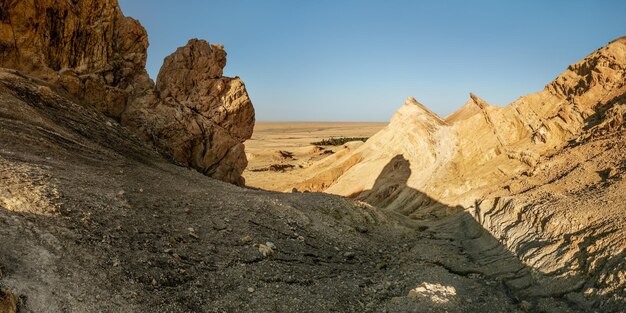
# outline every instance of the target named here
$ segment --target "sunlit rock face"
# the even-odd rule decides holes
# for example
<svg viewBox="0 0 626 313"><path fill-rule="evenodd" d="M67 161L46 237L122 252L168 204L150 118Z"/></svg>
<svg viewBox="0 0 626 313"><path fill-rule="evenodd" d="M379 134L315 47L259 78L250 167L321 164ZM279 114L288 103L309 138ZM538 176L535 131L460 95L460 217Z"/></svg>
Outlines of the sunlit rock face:
<svg viewBox="0 0 626 313"><path fill-rule="evenodd" d="M247 165L243 142L251 137L255 119L255 111L241 79L222 76L222 70L226 63L226 53L221 45L214 45L202 40L193 39L166 58L157 78L156 89L158 99L155 104L146 105L138 103L130 108L124 120L129 124L141 130L144 137L153 138L155 144L170 155L178 162L193 167L206 174L215 178L240 185L245 184L241 174Z"/></svg>
<svg viewBox="0 0 626 313"><path fill-rule="evenodd" d="M245 184L241 174L247 164L243 142L250 138L254 124L254 109L242 81L238 78L222 77L222 71L226 63L226 53L222 46L209 44L202 40L192 40L166 59L155 86L145 70L148 42L146 31L136 20L124 16L116 0L88 0L84 1L3 1L0 10L0 67L12 68L60 86L85 105L93 106L99 111L119 121L145 140L153 144L178 163L192 167L212 177L240 185Z"/></svg>
<svg viewBox="0 0 626 313"><path fill-rule="evenodd" d="M465 211L502 243L515 256L553 282L547 287L555 294L586 286L608 297L624 300L623 287L626 275L623 256L626 243L623 221L626 215L626 207L621 200L626 189L623 178L626 161L624 136L626 115L626 37L622 37L595 51L577 63L572 65L541 91L521 97L505 107L494 106L473 94L459 110L445 118L440 118L411 97L396 113L388 126L358 147L344 150L310 167L297 186L298 190L314 190L355 197L378 207L396 211L419 221L431 221ZM531 288L520 280L511 283L512 288L532 293Z"/></svg>

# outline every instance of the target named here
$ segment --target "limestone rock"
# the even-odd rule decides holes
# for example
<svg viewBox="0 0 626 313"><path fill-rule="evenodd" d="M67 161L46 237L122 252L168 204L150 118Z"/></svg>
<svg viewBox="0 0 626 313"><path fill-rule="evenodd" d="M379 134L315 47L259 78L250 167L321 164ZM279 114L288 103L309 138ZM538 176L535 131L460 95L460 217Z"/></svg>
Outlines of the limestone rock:
<svg viewBox="0 0 626 313"><path fill-rule="evenodd" d="M156 87L158 98L155 104L133 103L124 115L122 122L140 131L143 137L151 140L177 162L194 168L205 174L215 178L240 185L245 184L241 174L247 165L243 142L251 137L255 118L254 108L241 79L220 76L226 63L226 53L221 45L211 45L203 40L192 39L188 43L166 58L158 76Z"/></svg>
<svg viewBox="0 0 626 313"><path fill-rule="evenodd" d="M411 98L400 108L387 127L372 137L358 149L339 154L330 165L325 161L311 166L303 181L295 186L300 190L324 191L347 196L359 196L378 205L401 210L408 215L429 204L422 201L424 194L452 206L470 204L487 190L511 177L533 169L540 157L563 147L595 123L599 132L615 131L622 128L624 117L622 106L626 73L626 37L622 37L595 51L560 75L542 91L522 97L505 107L492 106L474 94L460 110L442 119Z"/></svg>
<svg viewBox="0 0 626 313"><path fill-rule="evenodd" d="M603 294L623 302L626 277L623 254L626 244L623 221L626 210L623 203L624 181L620 174L626 163L624 136L626 115L626 36L611 42L570 67L541 91L521 97L506 107L493 106L473 94L461 109L442 120L411 98L400 108L388 126L355 150L339 151L331 164L324 160L309 167L307 177L296 187L300 190L314 190L354 197L377 207L395 211L416 220L438 222L459 212L470 212L472 222L476 222L511 253L539 275L539 281L555 281L544 285L552 293L579 290L584 286L595 286ZM534 294L535 287L521 279L510 284L511 288Z"/></svg>

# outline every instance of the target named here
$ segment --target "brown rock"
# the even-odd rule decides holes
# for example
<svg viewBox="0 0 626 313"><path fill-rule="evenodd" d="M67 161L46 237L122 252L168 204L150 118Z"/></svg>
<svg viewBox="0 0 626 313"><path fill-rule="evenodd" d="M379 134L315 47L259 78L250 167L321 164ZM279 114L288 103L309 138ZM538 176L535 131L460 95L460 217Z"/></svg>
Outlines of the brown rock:
<svg viewBox="0 0 626 313"><path fill-rule="evenodd" d="M138 90L132 87L136 81L149 80L145 70L148 42L146 31L137 21L122 14L117 1L86 0L82 1L3 1L0 10L0 67L14 68L58 84L74 95L97 107L101 111L113 117L119 118L127 103Z"/></svg>
<svg viewBox="0 0 626 313"><path fill-rule="evenodd" d="M145 70L148 42L146 31L137 21L123 15L116 0L87 0L78 1L3 1L0 8L0 67L13 68L61 86L83 103L121 121L146 141L154 144L178 163L192 167L209 176L240 185L244 183L241 174L247 164L243 142L251 137L254 123L254 110L243 83L239 78L222 77L222 72L226 62L226 53L222 46L195 39L166 58L155 87Z"/></svg>
<svg viewBox="0 0 626 313"><path fill-rule="evenodd" d="M7 290L0 290L0 313L16 313L17 311L17 297L11 292Z"/></svg>
<svg viewBox="0 0 626 313"><path fill-rule="evenodd" d="M247 165L243 142L251 137L255 118L255 112L242 81L238 78L221 77L225 61L226 53L221 45L211 45L203 40L192 39L188 43L166 58L158 76L156 91L158 96L154 103L137 102L132 104L122 118L123 123L139 130L144 138L151 140L177 162L190 166L205 174L218 179L240 185L245 184L241 174Z"/></svg>

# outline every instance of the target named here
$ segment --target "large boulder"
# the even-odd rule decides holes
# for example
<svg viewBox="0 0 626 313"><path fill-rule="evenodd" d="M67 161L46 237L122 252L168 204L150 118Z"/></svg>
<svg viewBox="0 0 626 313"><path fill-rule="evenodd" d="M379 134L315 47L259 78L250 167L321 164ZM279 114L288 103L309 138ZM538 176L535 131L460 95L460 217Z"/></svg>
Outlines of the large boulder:
<svg viewBox="0 0 626 313"><path fill-rule="evenodd" d="M178 162L192 167L212 177L240 185L245 184L241 174L247 165L243 142L251 137L255 119L255 112L242 81L238 78L222 77L222 71L226 63L226 53L221 45L213 45L203 40L192 39L188 43L166 58L158 76L156 87L158 99L155 104L149 105L139 102L131 106L123 118L124 123L140 130L144 137L152 139L156 145L171 156Z"/></svg>

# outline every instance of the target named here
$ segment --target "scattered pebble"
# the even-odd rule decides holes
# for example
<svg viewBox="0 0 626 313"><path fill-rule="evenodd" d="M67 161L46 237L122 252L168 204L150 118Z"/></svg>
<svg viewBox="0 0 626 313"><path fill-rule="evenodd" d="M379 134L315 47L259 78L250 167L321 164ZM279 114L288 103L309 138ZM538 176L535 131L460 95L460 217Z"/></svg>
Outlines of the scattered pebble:
<svg viewBox="0 0 626 313"><path fill-rule="evenodd" d="M355 230L360 233L367 233L368 231L369 230L365 227L361 225L359 225L355 227Z"/></svg>
<svg viewBox="0 0 626 313"><path fill-rule="evenodd" d="M198 239L199 239L199 236L196 234L195 229L190 227L190 228L186 229L188 230L188 235L193 238Z"/></svg>
<svg viewBox="0 0 626 313"><path fill-rule="evenodd" d="M273 249L270 247L264 244L258 244L257 246L260 253L265 257L266 257L274 253Z"/></svg>
<svg viewBox="0 0 626 313"><path fill-rule="evenodd" d="M348 259L353 259L355 257L355 253L353 252L347 252L343 253L343 256Z"/></svg>
<svg viewBox="0 0 626 313"><path fill-rule="evenodd" d="M252 293L256 290L254 288L250 287L247 289L249 293Z"/></svg>
<svg viewBox="0 0 626 313"><path fill-rule="evenodd" d="M590 297L594 295L596 291L595 288L589 288L584 291L584 296L586 297Z"/></svg>
<svg viewBox="0 0 626 313"><path fill-rule="evenodd" d="M247 235L243 237L242 236L241 241L244 243L248 243L252 241L254 239L249 235Z"/></svg>
<svg viewBox="0 0 626 313"><path fill-rule="evenodd" d="M297 238L299 241L303 241L306 239L302 236L298 236Z"/></svg>
<svg viewBox="0 0 626 313"><path fill-rule="evenodd" d="M276 247L273 243L268 241L268 242L265 243L265 245L272 249L276 249Z"/></svg>

